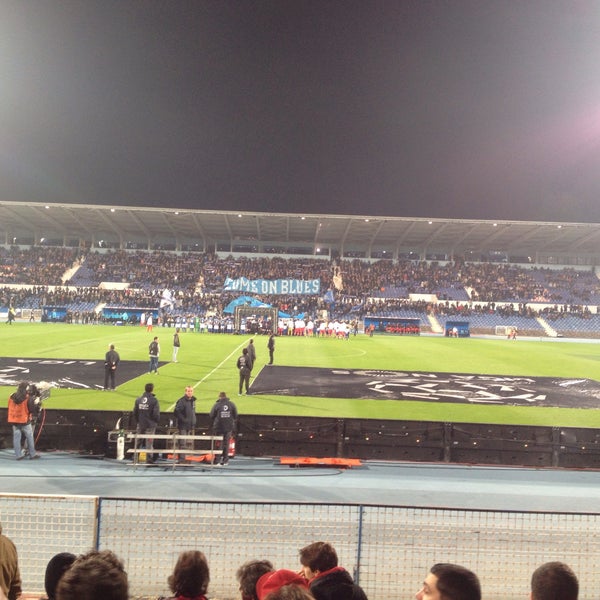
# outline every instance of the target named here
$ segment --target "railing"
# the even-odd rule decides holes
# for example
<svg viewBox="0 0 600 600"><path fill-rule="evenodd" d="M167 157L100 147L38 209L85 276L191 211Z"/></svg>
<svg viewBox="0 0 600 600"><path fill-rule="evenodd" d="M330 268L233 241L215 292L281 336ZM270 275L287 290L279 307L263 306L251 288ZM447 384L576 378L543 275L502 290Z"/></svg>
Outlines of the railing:
<svg viewBox="0 0 600 600"><path fill-rule="evenodd" d="M580 600L595 600L600 583L600 513L588 514L493 511L395 506L298 503L227 503L227 489L224 482L222 502L169 501L71 496L0 495L0 514L4 533L16 543L25 592L42 592L46 564L55 553L68 551L78 554L93 548L114 550L123 560L128 573L131 596L151 596L168 594L167 579L181 551L197 548L206 554L210 568L209 598L239 599L235 571L245 561L256 558L270 559L277 568L299 569L298 549L316 540L330 541L338 551L340 562L365 590L370 600L413 598L431 565L437 562L457 562L478 573L486 600L503 600L528 597L531 572L544 561L561 560L572 566L581 583ZM432 499L443 495L443 490L433 490Z"/></svg>
<svg viewBox="0 0 600 600"><path fill-rule="evenodd" d="M124 433L114 430L108 433L108 440L113 441L124 435L125 440L133 441L134 447L126 450L126 454L131 454L134 467L138 465L142 456L164 454L167 463L171 463L174 469L178 466L192 466L193 462L187 462L185 457L193 457L204 458L211 465L214 457L222 455L222 449L215 449L215 442L222 441L223 436L197 435L184 435L176 433L168 434L143 434L135 432L128 432ZM150 449L145 447L147 440L165 440L165 448L154 448ZM205 444L209 442L210 448L197 449L196 446ZM138 446L138 442L142 442L142 446ZM160 462L163 467L165 462Z"/></svg>

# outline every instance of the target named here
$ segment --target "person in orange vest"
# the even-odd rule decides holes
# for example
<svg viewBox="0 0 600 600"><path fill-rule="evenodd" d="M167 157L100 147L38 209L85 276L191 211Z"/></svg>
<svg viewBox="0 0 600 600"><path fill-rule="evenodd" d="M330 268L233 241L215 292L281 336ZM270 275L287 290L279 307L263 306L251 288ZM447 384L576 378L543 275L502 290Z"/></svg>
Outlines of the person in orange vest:
<svg viewBox="0 0 600 600"><path fill-rule="evenodd" d="M17 460L22 460L25 456L22 451L22 437L25 438L30 459L39 459L40 455L36 453L34 441L32 422L33 417L39 410L40 404L39 397L33 397L30 393L30 387L28 382L24 381L19 384L16 392L10 395L8 402L8 424L12 425L13 433L13 443L15 455Z"/></svg>

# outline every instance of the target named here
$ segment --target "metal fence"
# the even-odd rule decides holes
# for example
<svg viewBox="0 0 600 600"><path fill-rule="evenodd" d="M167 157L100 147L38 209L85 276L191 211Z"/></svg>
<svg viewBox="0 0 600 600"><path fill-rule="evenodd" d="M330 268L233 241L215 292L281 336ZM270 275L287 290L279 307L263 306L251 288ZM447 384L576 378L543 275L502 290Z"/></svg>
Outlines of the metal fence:
<svg viewBox="0 0 600 600"><path fill-rule="evenodd" d="M270 559L277 568L299 569L298 549L318 539L333 543L341 563L365 590L370 600L411 599L434 562L453 562L463 564L479 575L486 600L527 598L531 573L540 564L553 559L567 562L580 578L580 600L596 600L600 577L600 514L587 514L460 510L398 506L291 503L248 503L139 500L73 496L39 496L0 494L0 519L5 534L17 544L25 592L42 592L46 564L53 555L64 550L78 554L93 548L112 550L123 559L128 573L131 596L154 596L168 594L167 578L182 550L201 549L208 557L211 579L208 596L224 600L240 598L235 573L239 565L252 558Z"/></svg>

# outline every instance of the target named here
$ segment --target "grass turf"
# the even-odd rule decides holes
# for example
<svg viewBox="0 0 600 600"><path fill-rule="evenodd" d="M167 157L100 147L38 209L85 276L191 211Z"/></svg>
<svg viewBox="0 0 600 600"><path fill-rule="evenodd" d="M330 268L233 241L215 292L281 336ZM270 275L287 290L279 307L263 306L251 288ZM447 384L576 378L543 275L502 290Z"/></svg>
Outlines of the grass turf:
<svg viewBox="0 0 600 600"><path fill-rule="evenodd" d="M600 411L593 409L571 409L528 406L491 406L413 401L315 398L259 395L237 398L237 371L234 364L250 336L187 333L182 333L178 363L170 363L161 368L159 377L144 375L125 383L118 380L118 391L108 394L101 391L61 389L54 390L44 406L49 409L131 410L135 398L141 393L146 382L152 380L163 412L170 412L188 384L195 385L198 412L207 412L222 389L237 402L240 413L337 418L420 420L508 424L585 427L600 427ZM600 379L600 346L596 343L466 338L374 336L359 335L348 340L283 337L276 340L275 363L279 365L436 372L446 372ZM19 322L12 326L1 325L3 356L20 356L24 358L103 359L109 343L114 343L123 360L148 361L147 349L153 335L159 335L162 361L171 359L173 329L156 327L151 335L142 327L123 327ZM266 336L256 336L255 341L258 356L255 372L267 362ZM13 388L5 388L0 406L6 406L6 399ZM103 372L97 374L100 382L103 378Z"/></svg>

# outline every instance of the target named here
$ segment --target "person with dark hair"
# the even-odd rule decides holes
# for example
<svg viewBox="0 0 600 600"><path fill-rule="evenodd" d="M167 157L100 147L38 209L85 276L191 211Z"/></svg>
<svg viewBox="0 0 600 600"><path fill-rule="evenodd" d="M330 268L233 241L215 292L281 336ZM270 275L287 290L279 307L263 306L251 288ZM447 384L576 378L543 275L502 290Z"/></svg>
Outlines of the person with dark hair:
<svg viewBox="0 0 600 600"><path fill-rule="evenodd" d="M160 417L160 409L159 402L153 392L154 388L154 383L146 383L144 394L136 399L133 410L133 415L137 423L137 428L136 430L138 434L154 434L159 423ZM148 450L153 450L153 438L141 439L142 447ZM152 452L147 455L147 462L153 463L156 462L156 455Z"/></svg>
<svg viewBox="0 0 600 600"><path fill-rule="evenodd" d="M214 432L223 436L221 444L221 455L220 464L225 467L229 461L229 445L231 437L236 430L238 413L236 405L228 398L225 392L220 392L217 400L211 409L209 416L212 426Z"/></svg>
<svg viewBox="0 0 600 600"><path fill-rule="evenodd" d="M45 589L48 600L56 600L56 588L61 578L66 571L73 563L77 559L74 554L67 552L63 552L55 555L51 558L47 565L45 575Z"/></svg>
<svg viewBox="0 0 600 600"><path fill-rule="evenodd" d="M104 390L111 389L113 392L115 389L115 377L118 364L119 364L120 358L119 354L116 352L114 344L110 344L109 349L105 355L105 361L104 365L105 367Z"/></svg>
<svg viewBox="0 0 600 600"><path fill-rule="evenodd" d="M275 346L275 334L271 333L268 340L267 346L269 353L269 365L273 365Z"/></svg>
<svg viewBox="0 0 600 600"><path fill-rule="evenodd" d="M12 425L13 435L13 444L15 455L17 460L22 460L25 456L22 451L22 439L24 436L26 443L30 459L39 459L40 455L36 453L34 439L32 422L39 412L41 406L39 397L30 393L30 384L26 381L22 381L15 392L9 396L8 403L8 424Z"/></svg>
<svg viewBox="0 0 600 600"><path fill-rule="evenodd" d="M18 561L18 555L16 547L12 540L2 533L2 527L0 523L0 589L8 600L16 600L21 596L22 590L22 585Z"/></svg>
<svg viewBox="0 0 600 600"><path fill-rule="evenodd" d="M289 584L284 586L283 586L277 590L270 593L265 597L265 600L315 600L315 598L309 590L299 585L293 584Z"/></svg>
<svg viewBox="0 0 600 600"><path fill-rule="evenodd" d="M101 551L93 550L76 559L60 578L56 590L56 600L128 600L128 579L122 562L112 551L106 550Z"/></svg>
<svg viewBox="0 0 600 600"><path fill-rule="evenodd" d="M557 561L544 563L533 572L531 580L531 600L577 600L578 596L579 588L578 578L572 570L567 564Z"/></svg>
<svg viewBox="0 0 600 600"><path fill-rule="evenodd" d="M181 552L172 573L168 578L169 589L174 595L171 600L180 600L184 599L189 600L206 600L206 595L210 578L209 568L207 560L205 556L202 552L194 550Z"/></svg>
<svg viewBox="0 0 600 600"><path fill-rule="evenodd" d="M360 586L355 584L350 574L342 567L338 566L338 559L336 551L331 544L319 541L306 546L299 551L303 574L309 584L310 593L318 600L367 600L367 596Z"/></svg>
<svg viewBox="0 0 600 600"><path fill-rule="evenodd" d="M153 340L149 345L149 357L150 361L149 366L149 373L153 373L158 374L158 365L160 350L160 348L158 336L154 336Z"/></svg>
<svg viewBox="0 0 600 600"><path fill-rule="evenodd" d="M252 364L252 367L256 362L256 349L254 344L254 340L251 338L247 347L248 353L248 355Z"/></svg>
<svg viewBox="0 0 600 600"><path fill-rule="evenodd" d="M305 579L301 574L285 569L281 569L275 571L267 572L259 578L256 584L256 595L259 600L264 600L272 594L276 593L285 586L296 587L306 590L308 589L308 585Z"/></svg>
<svg viewBox="0 0 600 600"><path fill-rule="evenodd" d="M259 578L265 574L274 571L273 564L267 560L250 560L239 567L236 573L236 577L239 583L239 589L242 600L258 600L256 593L256 584Z"/></svg>
<svg viewBox="0 0 600 600"><path fill-rule="evenodd" d="M242 396L242 392L244 385L245 387L246 394L249 394L249 386L250 376L253 364L249 354L248 348L244 348L242 351L242 355L238 358L236 363L239 373L239 390L238 395Z"/></svg>
<svg viewBox="0 0 600 600"><path fill-rule="evenodd" d="M180 338L179 334L180 332L180 328L176 328L176 330L173 336L173 345L172 362L176 363L177 361L178 352L180 347Z"/></svg>
<svg viewBox="0 0 600 600"><path fill-rule="evenodd" d="M415 595L416 600L481 600L481 589L479 580L476 574L462 566L449 563L438 563L432 566L424 582L422 587Z"/></svg>

